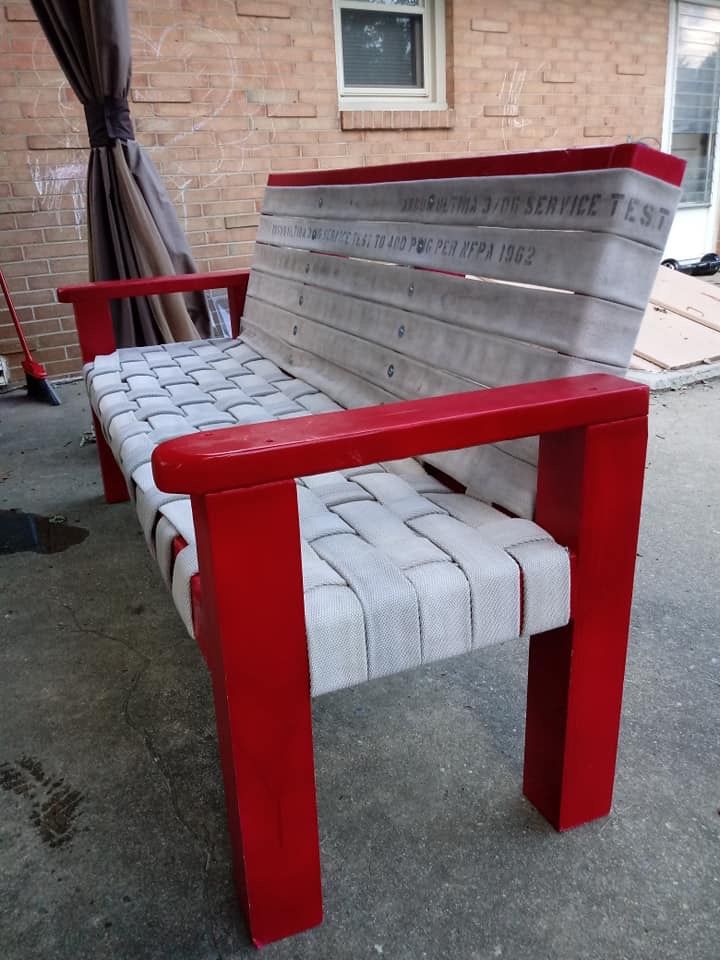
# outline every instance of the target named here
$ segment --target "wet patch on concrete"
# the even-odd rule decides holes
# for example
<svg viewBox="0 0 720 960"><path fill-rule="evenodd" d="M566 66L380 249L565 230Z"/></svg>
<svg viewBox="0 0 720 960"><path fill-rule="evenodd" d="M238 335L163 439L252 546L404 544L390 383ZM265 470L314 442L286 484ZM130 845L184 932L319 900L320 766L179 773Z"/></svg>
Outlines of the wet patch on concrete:
<svg viewBox="0 0 720 960"><path fill-rule="evenodd" d="M77 819L81 813L81 805L84 799L82 793L65 783L64 778L54 779L46 774L40 761L32 757L24 756L15 761L0 763L0 789L24 798L30 803L29 814L30 823L34 826L42 841L51 847L58 847L70 843L77 830Z"/></svg>
<svg viewBox="0 0 720 960"><path fill-rule="evenodd" d="M0 555L4 555L30 551L43 554L58 553L84 541L90 533L87 529L68 524L63 516L43 516L16 510L0 510Z"/></svg>

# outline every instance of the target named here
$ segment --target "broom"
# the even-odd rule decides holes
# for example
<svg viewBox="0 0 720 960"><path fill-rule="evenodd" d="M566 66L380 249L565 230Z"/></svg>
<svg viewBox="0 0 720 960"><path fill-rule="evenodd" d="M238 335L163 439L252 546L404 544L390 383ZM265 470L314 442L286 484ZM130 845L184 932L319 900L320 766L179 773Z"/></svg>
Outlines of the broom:
<svg viewBox="0 0 720 960"><path fill-rule="evenodd" d="M48 402L52 405L58 405L62 402L48 379L47 371L43 365L33 359L31 352L13 304L11 296L4 276L0 268L0 282L6 303L20 343L24 357L22 367L26 377L27 395L32 398Z"/></svg>

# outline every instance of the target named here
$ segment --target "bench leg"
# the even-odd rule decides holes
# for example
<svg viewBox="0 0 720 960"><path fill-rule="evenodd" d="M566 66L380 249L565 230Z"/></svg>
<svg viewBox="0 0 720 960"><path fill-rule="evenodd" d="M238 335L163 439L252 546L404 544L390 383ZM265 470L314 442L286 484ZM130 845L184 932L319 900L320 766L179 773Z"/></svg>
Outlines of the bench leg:
<svg viewBox="0 0 720 960"><path fill-rule="evenodd" d="M293 480L192 498L197 539L202 600L201 621L212 680L221 761L238 892L243 902L252 939L259 946L315 926L323 920L313 758L309 669L305 628L296 487Z"/></svg>
<svg viewBox="0 0 720 960"><path fill-rule="evenodd" d="M645 461L647 422L646 417L548 435L541 439L536 521L573 552L572 620L568 626L532 638L530 645L524 775L524 794L558 830L568 829L608 814L611 809Z"/></svg>
<svg viewBox="0 0 720 960"><path fill-rule="evenodd" d="M107 503L117 503L127 501L129 497L126 480L116 461L112 451L103 434L102 429L95 414L93 412L93 423L105 499Z"/></svg>

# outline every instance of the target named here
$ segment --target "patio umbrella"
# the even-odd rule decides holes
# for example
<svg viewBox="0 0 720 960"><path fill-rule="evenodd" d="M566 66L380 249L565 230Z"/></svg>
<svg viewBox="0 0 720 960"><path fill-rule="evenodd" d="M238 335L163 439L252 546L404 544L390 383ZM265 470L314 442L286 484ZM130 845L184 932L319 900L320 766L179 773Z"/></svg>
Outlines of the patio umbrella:
<svg viewBox="0 0 720 960"><path fill-rule="evenodd" d="M153 162L135 140L128 104L131 69L130 33L127 0L31 0L35 13L67 79L84 108L90 143L87 188L89 270L90 280L128 279L154 275L192 272L196 271L187 241ZM203 294L169 295L114 302L113 318L118 346L129 346L195 339L209 335L209 319Z"/></svg>

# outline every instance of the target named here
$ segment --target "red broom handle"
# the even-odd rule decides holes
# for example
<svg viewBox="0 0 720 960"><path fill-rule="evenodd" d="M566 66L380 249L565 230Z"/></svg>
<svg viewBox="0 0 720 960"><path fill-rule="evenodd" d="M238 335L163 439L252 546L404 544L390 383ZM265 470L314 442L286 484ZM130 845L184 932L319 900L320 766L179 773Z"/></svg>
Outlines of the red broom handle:
<svg viewBox="0 0 720 960"><path fill-rule="evenodd" d="M30 350L12 301L8 287L2 270L0 268L0 282L5 300L19 340L26 362L33 363Z"/></svg>

